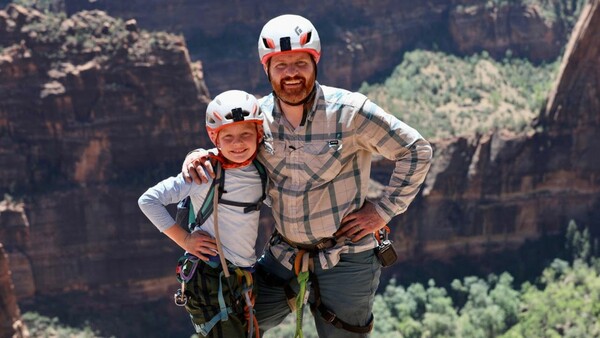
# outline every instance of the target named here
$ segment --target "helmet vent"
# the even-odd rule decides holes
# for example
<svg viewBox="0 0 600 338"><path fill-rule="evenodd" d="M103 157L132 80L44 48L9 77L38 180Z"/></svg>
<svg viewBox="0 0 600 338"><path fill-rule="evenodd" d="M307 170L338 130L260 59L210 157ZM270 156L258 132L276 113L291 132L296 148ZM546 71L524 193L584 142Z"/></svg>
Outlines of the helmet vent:
<svg viewBox="0 0 600 338"><path fill-rule="evenodd" d="M281 51L289 51L292 49L291 46L291 42L290 37L283 37L281 38L280 39L280 43Z"/></svg>
<svg viewBox="0 0 600 338"><path fill-rule="evenodd" d="M275 47L275 45L272 39L267 38L263 38L262 40L264 47L270 49L274 49Z"/></svg>

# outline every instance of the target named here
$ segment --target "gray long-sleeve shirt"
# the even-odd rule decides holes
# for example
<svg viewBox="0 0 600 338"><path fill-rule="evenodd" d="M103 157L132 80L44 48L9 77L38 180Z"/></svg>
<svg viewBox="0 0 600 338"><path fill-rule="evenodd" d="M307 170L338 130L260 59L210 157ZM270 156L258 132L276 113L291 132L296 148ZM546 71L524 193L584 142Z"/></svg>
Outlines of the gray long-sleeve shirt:
<svg viewBox="0 0 600 338"><path fill-rule="evenodd" d="M259 212L255 211L245 214L242 207L219 204L218 209L218 220L219 232L225 258L237 266L244 267L252 266L256 260L255 249L259 220ZM199 210L205 199L212 182L200 185L193 183L186 183L181 174L176 177L170 177L150 188L139 198L138 203L142 211L157 228L162 232L174 225L175 221L164 206L177 203L189 195L195 212ZM254 165L250 164L246 167L226 170L224 178L224 184L225 190L221 198L237 202L254 203L262 196L262 186L261 179ZM214 237L214 213L202 226L196 228L207 232Z"/></svg>

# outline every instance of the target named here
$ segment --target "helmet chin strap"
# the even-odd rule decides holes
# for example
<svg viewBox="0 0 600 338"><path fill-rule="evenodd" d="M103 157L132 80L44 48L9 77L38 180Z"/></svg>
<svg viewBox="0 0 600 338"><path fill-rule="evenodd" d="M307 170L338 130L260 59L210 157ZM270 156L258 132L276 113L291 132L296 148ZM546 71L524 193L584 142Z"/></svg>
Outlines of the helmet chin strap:
<svg viewBox="0 0 600 338"><path fill-rule="evenodd" d="M219 154L215 155L210 154L209 157L221 162L223 169L232 169L244 167L250 164L256 157L258 152L258 148L253 155L250 158L243 162L239 163L233 162L229 160L223 156L220 150L219 150Z"/></svg>

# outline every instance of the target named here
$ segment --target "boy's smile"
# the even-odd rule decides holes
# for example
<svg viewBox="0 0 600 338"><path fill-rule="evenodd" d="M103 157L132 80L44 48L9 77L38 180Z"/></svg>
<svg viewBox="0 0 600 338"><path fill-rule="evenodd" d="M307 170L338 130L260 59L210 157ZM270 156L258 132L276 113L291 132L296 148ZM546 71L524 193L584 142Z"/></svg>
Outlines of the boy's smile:
<svg viewBox="0 0 600 338"><path fill-rule="evenodd" d="M219 132L217 140L217 144L223 156L232 162L239 163L243 163L252 157L256 151L258 142L257 125L254 123L235 123L222 128Z"/></svg>

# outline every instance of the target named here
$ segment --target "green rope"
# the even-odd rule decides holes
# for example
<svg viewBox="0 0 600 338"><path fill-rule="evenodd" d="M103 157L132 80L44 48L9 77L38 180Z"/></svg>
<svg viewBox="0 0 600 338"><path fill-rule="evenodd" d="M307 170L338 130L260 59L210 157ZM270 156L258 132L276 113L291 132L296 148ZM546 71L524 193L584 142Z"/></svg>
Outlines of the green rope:
<svg viewBox="0 0 600 338"><path fill-rule="evenodd" d="M295 338L303 338L302 326L303 316L303 307L306 289L307 282L309 278L309 271L303 271L298 274L297 279L298 283L300 287L298 294L296 298L296 327Z"/></svg>

